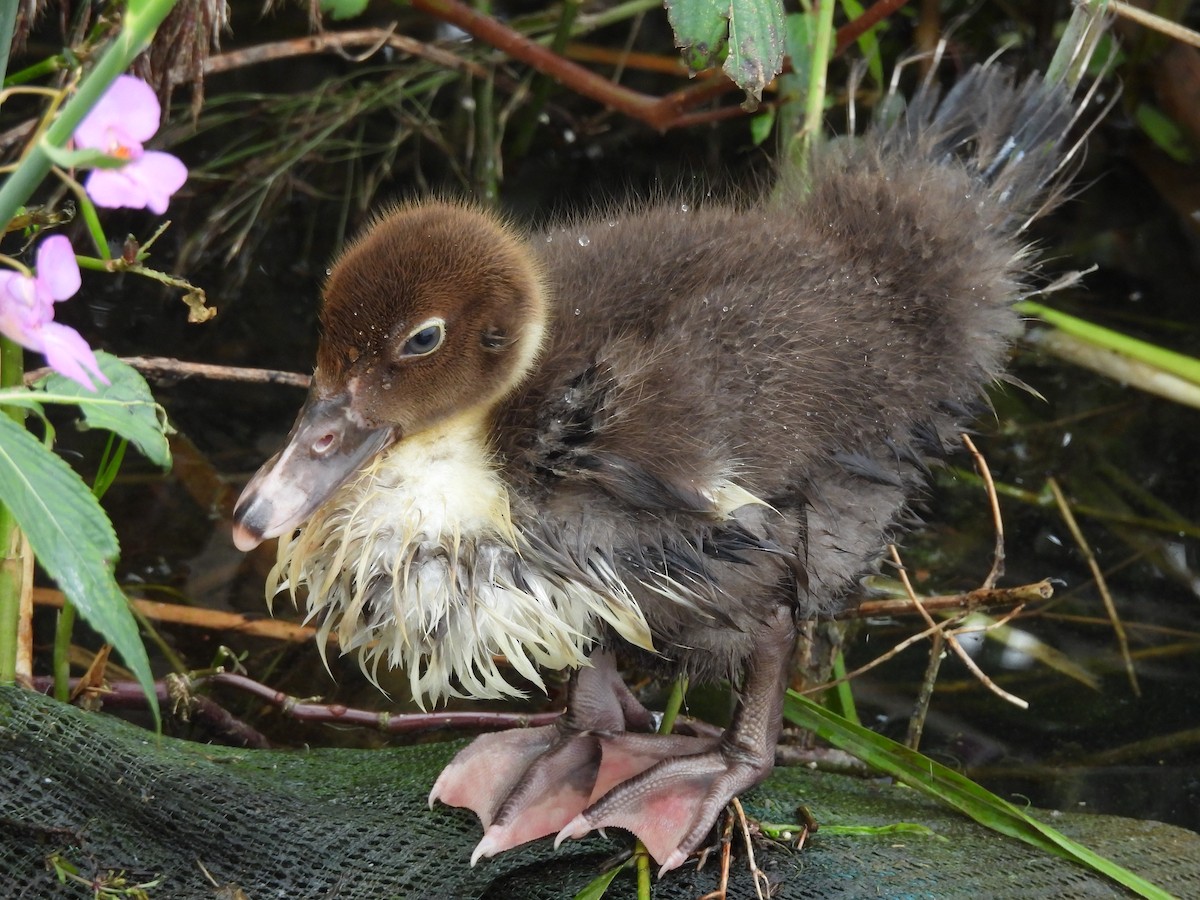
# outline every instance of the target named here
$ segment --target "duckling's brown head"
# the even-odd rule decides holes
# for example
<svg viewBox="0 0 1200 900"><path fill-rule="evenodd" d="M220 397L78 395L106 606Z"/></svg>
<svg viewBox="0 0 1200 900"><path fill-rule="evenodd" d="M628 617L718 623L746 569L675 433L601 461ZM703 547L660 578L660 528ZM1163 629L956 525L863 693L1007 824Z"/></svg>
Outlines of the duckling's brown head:
<svg viewBox="0 0 1200 900"><path fill-rule="evenodd" d="M401 207L381 217L335 264L326 283L321 314L322 332L312 387L283 451L265 464L243 491L234 513L234 541L244 551L301 523L342 483L386 447L453 422L483 424L493 406L519 384L534 362L545 331L546 310L537 266L522 239L491 215L451 202Z"/></svg>

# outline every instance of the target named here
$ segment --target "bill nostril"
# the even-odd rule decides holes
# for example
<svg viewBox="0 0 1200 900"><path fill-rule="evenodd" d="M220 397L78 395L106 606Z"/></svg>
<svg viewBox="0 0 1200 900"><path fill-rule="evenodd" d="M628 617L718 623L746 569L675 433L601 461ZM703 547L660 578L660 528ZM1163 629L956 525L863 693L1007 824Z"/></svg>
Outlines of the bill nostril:
<svg viewBox="0 0 1200 900"><path fill-rule="evenodd" d="M313 454L317 456L322 456L327 454L337 447L337 437L335 433L331 432L327 432L313 442L311 449Z"/></svg>

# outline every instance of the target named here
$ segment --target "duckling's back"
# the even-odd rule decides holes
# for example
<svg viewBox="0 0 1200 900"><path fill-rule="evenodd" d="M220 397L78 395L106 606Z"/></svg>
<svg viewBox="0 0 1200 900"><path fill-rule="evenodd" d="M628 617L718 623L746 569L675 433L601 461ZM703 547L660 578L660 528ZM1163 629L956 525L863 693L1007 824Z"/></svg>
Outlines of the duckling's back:
<svg viewBox="0 0 1200 900"><path fill-rule="evenodd" d="M856 141L834 142L819 151L806 184L783 182L766 203L744 205L665 203L646 209L629 208L548 231L534 240L555 305L549 341L530 381L509 401L496 434L509 479L524 488L548 528L572 532L550 540L600 545L644 568L672 569L678 532L698 551L675 565L689 580L727 586L735 630L761 613L742 583L751 565L759 582L779 582L791 565L803 613L833 606L883 546L923 477L926 457L943 452L981 404L985 386L1001 373L1007 346L1021 328L1012 304L1026 292L1033 264L1020 233L1058 194L1074 106L1068 90L1035 77L1018 85L1000 66L975 67L945 98L927 84L902 114ZM678 631L680 645L705 647L677 607L651 596L642 602L654 630ZM635 544L669 547L646 558ZM731 512L745 498L762 502Z"/></svg>

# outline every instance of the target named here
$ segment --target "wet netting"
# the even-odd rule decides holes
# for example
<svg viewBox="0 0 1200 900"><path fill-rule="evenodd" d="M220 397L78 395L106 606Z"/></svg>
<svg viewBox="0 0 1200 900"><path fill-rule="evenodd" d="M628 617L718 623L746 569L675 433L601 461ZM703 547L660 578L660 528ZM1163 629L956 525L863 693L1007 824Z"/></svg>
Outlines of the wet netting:
<svg viewBox="0 0 1200 900"><path fill-rule="evenodd" d="M239 750L161 738L109 716L82 711L19 688L0 688L0 898L92 897L92 889L79 883L60 884L50 863L66 860L82 878L103 880L121 872L129 883L158 882L145 890L150 898L479 898L549 900L572 898L630 844L619 832L566 843L556 852L547 838L471 868L467 860L481 830L468 811L425 805L431 783L460 742L390 749L283 751ZM794 822L803 803L822 826L919 824L931 833L839 834L818 831L801 850L757 839L756 859L777 889L774 898L880 897L943 898L1118 897L1123 890L1086 870L998 835L899 786L797 769L779 769L766 784L743 798L748 815L767 822ZM1111 817L1046 813L1052 825L1181 897L1200 897L1200 835L1173 826ZM717 886L716 859L697 873L690 863L653 886L656 900L699 897ZM735 840L729 898L755 897L740 840ZM622 872L608 889L607 898L636 897L633 875Z"/></svg>

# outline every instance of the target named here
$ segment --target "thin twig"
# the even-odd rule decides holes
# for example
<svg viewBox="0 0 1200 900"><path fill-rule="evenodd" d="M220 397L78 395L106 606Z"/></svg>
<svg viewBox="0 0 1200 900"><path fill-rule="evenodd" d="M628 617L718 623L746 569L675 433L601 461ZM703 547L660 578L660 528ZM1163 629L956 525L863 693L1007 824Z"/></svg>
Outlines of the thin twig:
<svg viewBox="0 0 1200 900"><path fill-rule="evenodd" d="M351 708L338 704L325 704L291 696L236 673L218 672L194 677L172 676L155 683L155 692L161 704L171 703L175 713L185 719L203 717L206 723L228 733L248 733L254 730L239 722L212 699L195 692L206 685L223 685L252 695L280 709L283 714L295 720L372 728L391 734L418 733L448 729L463 730L497 730L521 727L535 727L552 723L561 715L560 711L525 714L520 713L443 711L436 713L391 713ZM69 681L73 689L83 683L85 690L109 706L117 708L144 708L147 702L140 684L133 681L110 682L101 689L89 686L84 679L74 678ZM44 693L52 688L51 676L35 676L31 681L32 688ZM251 738L251 746L267 746L266 739Z"/></svg>
<svg viewBox="0 0 1200 900"><path fill-rule="evenodd" d="M928 662L913 711L909 719L905 741L905 745L913 750L918 750L942 659L944 658L945 637L940 629L932 635Z"/></svg>
<svg viewBox="0 0 1200 900"><path fill-rule="evenodd" d="M316 628L264 617L258 618L241 614L141 599L131 598L131 602L139 612L151 620L285 641L295 643L302 643L314 638L318 632ZM35 605L61 608L64 602L64 595L59 591L46 588L35 588L33 593ZM330 642L336 642L336 635L331 633L328 637Z"/></svg>
<svg viewBox="0 0 1200 900"><path fill-rule="evenodd" d="M914 605L930 627L935 630L940 628L949 646L982 684L998 696L1023 709L1028 709L1028 702L1002 689L984 673L957 640L955 632L948 623L939 626L919 602L908 578L907 572L894 544L889 546L890 554L897 568L898 574Z"/></svg>
<svg viewBox="0 0 1200 900"><path fill-rule="evenodd" d="M311 381L311 376L279 370L228 366L193 362L165 357L121 357L122 361L136 369L148 378L159 380L177 380L195 377L216 381L231 381L243 383L278 385L307 389ZM24 381L28 385L54 372L48 366L25 373Z"/></svg>
<svg viewBox="0 0 1200 900"><path fill-rule="evenodd" d="M890 599L861 601L856 607L844 611L836 615L836 619L861 619L881 617L895 617L917 614L916 605L927 611L953 610L967 612L1002 606L1023 605L1052 598L1054 594L1054 585L1048 578L1039 582L1008 588L977 589L959 594L919 597L915 606L911 599Z"/></svg>
<svg viewBox="0 0 1200 900"><path fill-rule="evenodd" d="M996 490L990 471L985 459L968 435L963 433L961 438L974 460L977 471L983 481L992 513L995 538L993 561L991 568L981 587L986 590L993 588L998 580L1004 574L1005 562L1004 528Z"/></svg>
<svg viewBox="0 0 1200 900"><path fill-rule="evenodd" d="M267 749L271 744L260 732L238 719L210 698L189 693L178 681L178 675L155 683L155 693L160 704L170 708L180 720L201 722L228 743L260 749ZM110 708L146 709L147 700L140 684L132 681L108 683L102 687L89 686L87 679L73 678L69 681L73 693L81 688L88 700L98 700ZM41 693L49 693L53 688L53 676L36 676L31 681L31 687Z"/></svg>
<svg viewBox="0 0 1200 900"><path fill-rule="evenodd" d="M299 721L326 722L372 728L391 734L423 732L448 729L497 730L511 728L535 727L551 723L561 716L561 711L534 713L518 713L441 711L434 713L405 713L395 714L384 711L358 709L293 697L245 676L226 672L219 672L194 678L193 685L214 684L228 686L253 695L277 707L288 716Z"/></svg>
<svg viewBox="0 0 1200 900"><path fill-rule="evenodd" d="M699 900L727 900L728 885L731 866L732 833L734 822L734 816L727 810L718 843L721 849L720 874L717 888L699 898ZM704 867L710 848L706 847L701 851L696 867L698 872Z"/></svg>
<svg viewBox="0 0 1200 900"><path fill-rule="evenodd" d="M444 49L425 43L395 32L397 24L393 22L389 27L342 31L327 31L303 37L261 44L209 57L205 64L205 75L210 75L271 61L330 52L334 52L359 63L384 47L428 60L449 69L463 72L479 78L486 77L487 67L464 59ZM366 47L362 53L350 54L348 49L354 47Z"/></svg>
<svg viewBox="0 0 1200 900"><path fill-rule="evenodd" d="M559 55L492 18L481 14L458 0L412 0L413 7L451 24L548 76L579 94L590 98L660 131L715 119L748 114L738 105L701 113L688 113L697 106L738 89L723 73L658 99L621 86ZM837 32L837 52L844 50L865 31L904 5L909 0L880 0L858 18Z"/></svg>
<svg viewBox="0 0 1200 900"><path fill-rule="evenodd" d="M799 693L808 694L823 692L839 684L847 682L872 669L890 660L909 647L924 640L943 628L943 624L937 624L909 637L894 646L884 653L865 664L849 672L845 675L813 687L800 690Z"/></svg>
<svg viewBox="0 0 1200 900"><path fill-rule="evenodd" d="M1055 478L1050 477L1047 481L1063 519L1085 559L1091 571L1107 612L1118 642L1132 690L1136 696L1141 696L1141 692L1129 647L1128 638L1103 573L1088 543L1084 537L1067 500Z"/></svg>
<svg viewBox="0 0 1200 900"><path fill-rule="evenodd" d="M752 875L758 900L767 900L771 895L771 885L766 873L757 866L751 833L743 807L738 798L734 797L731 802L746 845L748 860L748 865Z"/></svg>
<svg viewBox="0 0 1200 900"><path fill-rule="evenodd" d="M1108 8L1117 15L1157 31L1182 43L1200 48L1200 33L1180 24L1121 0L1109 0Z"/></svg>
<svg viewBox="0 0 1200 900"><path fill-rule="evenodd" d="M20 577L21 590L19 600L19 612L15 672L18 677L31 677L33 672L34 640L32 621L34 601L34 569L35 557L24 530L18 530Z"/></svg>

